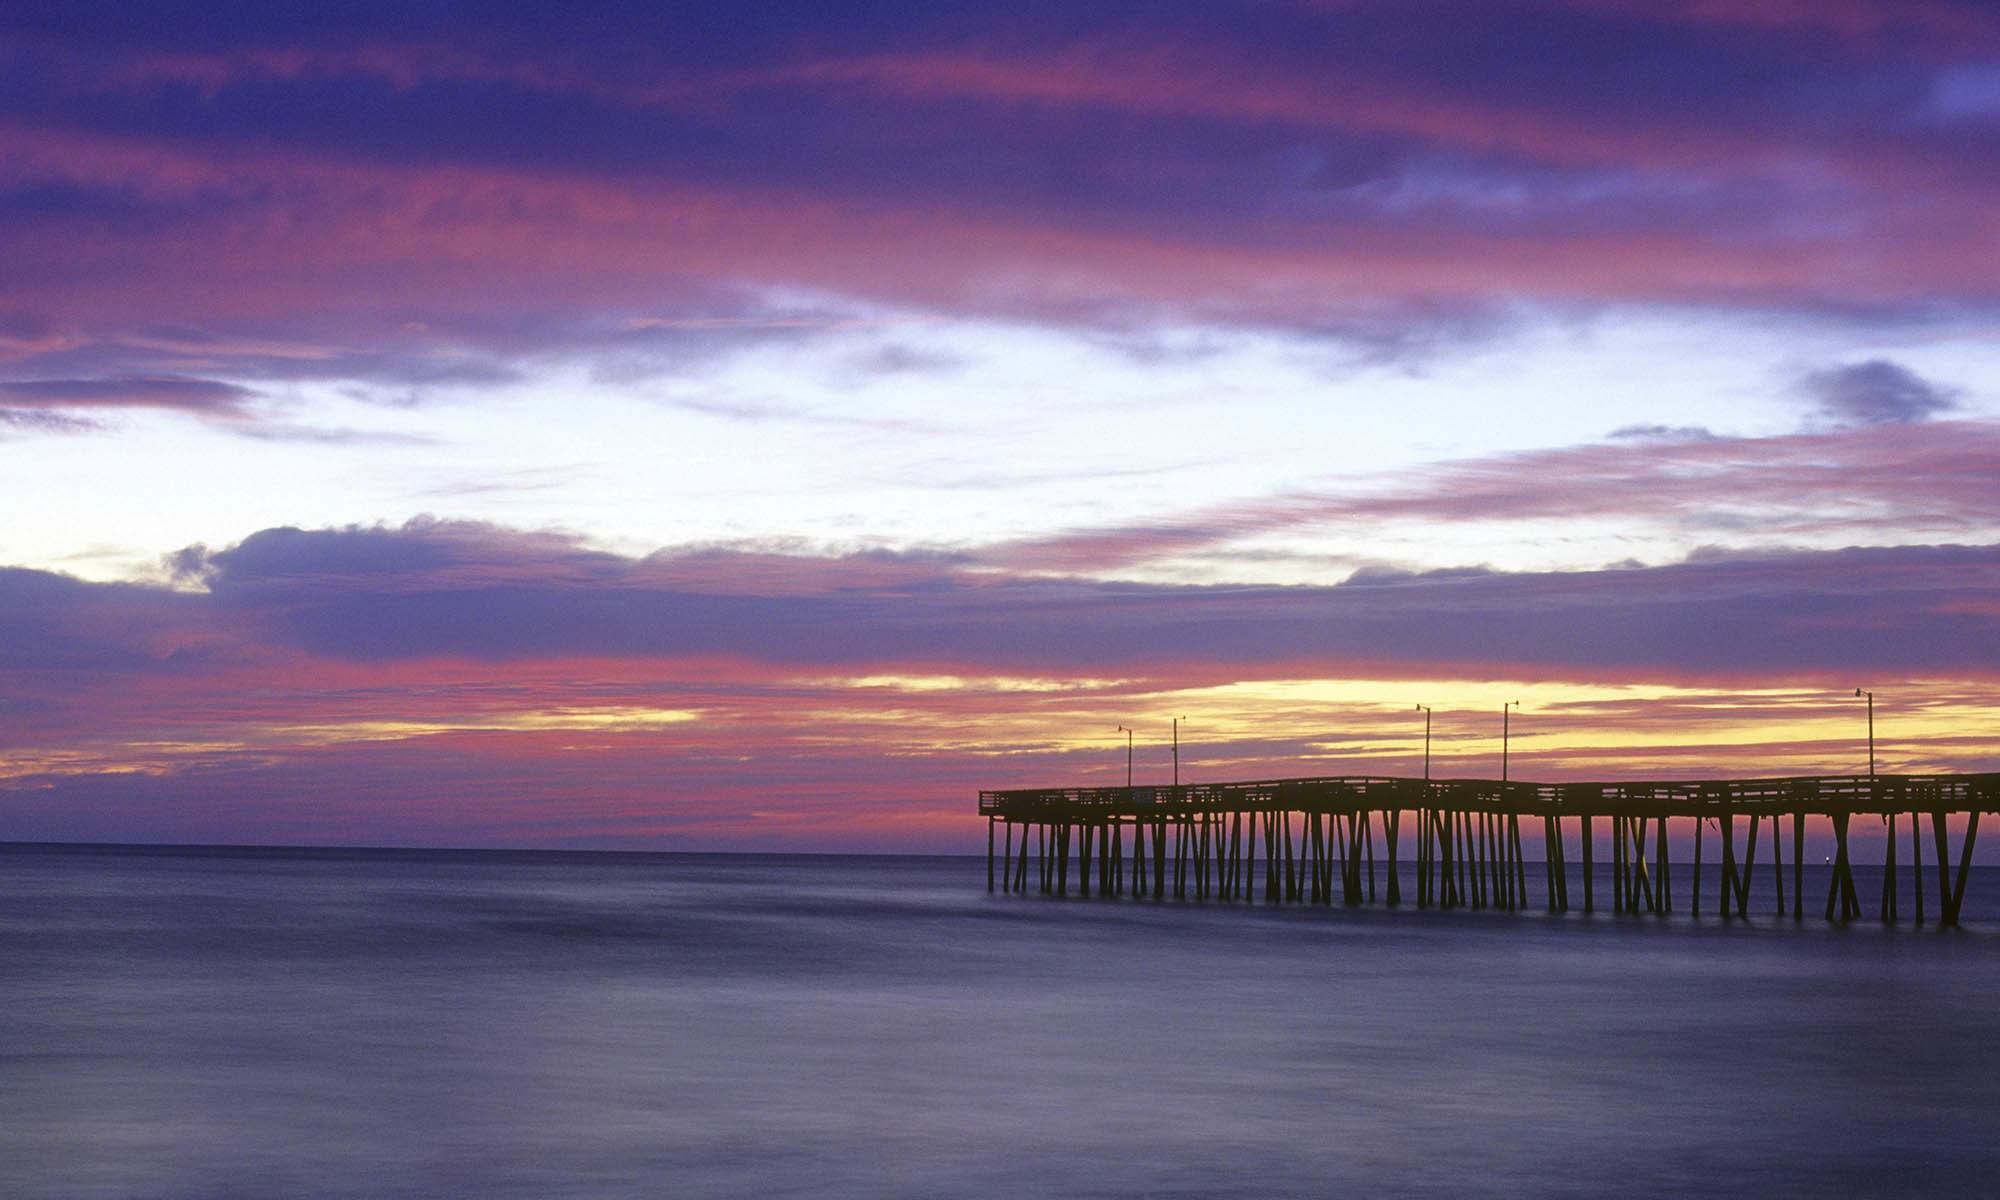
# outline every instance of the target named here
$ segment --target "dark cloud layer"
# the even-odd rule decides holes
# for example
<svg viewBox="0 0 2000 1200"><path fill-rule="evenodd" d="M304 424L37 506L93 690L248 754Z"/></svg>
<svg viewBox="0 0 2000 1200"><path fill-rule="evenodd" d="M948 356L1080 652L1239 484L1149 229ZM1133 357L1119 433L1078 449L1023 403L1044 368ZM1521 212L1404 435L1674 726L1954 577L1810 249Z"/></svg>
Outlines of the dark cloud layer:
<svg viewBox="0 0 2000 1200"><path fill-rule="evenodd" d="M80 583L28 570L0 577L5 660L14 668L62 663L151 670L173 667L175 623L228 631L254 648L364 664L444 658L485 661L723 657L779 664L881 669L915 665L1054 673L1153 672L1221 665L1258 675L1305 668L1445 673L1475 669L1546 678L1805 676L1840 670L1991 672L2000 666L1992 606L2000 607L2000 550L1990 547L1919 547L1699 558L1668 567L1551 574L1370 574L1330 587L1177 587L993 576L931 561L809 559L709 553L626 559L551 537L477 526L432 523L396 529L268 530L222 551L189 551L179 565L206 581L206 595Z"/></svg>

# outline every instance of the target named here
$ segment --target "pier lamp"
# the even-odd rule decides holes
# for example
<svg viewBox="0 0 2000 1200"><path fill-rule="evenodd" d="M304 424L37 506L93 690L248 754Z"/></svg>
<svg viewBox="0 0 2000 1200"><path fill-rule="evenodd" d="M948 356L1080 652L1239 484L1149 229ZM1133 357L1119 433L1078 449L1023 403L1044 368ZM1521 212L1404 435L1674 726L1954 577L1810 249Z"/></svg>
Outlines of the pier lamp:
<svg viewBox="0 0 2000 1200"><path fill-rule="evenodd" d="M1508 778L1508 765L1510 730L1510 718L1512 709L1519 707L1521 702L1516 700L1503 703L1503 756L1502 783L1506 782Z"/></svg>
<svg viewBox="0 0 2000 1200"><path fill-rule="evenodd" d="M1127 782L1126 786L1129 790L1132 786L1133 745L1132 740L1134 730L1121 724L1117 727L1117 731L1126 733L1128 742Z"/></svg>
<svg viewBox="0 0 2000 1200"><path fill-rule="evenodd" d="M1871 779L1875 776L1876 770L1875 744L1873 718L1873 693L1857 687L1853 693L1856 698L1865 697L1867 702L1868 758L1868 774Z"/></svg>
<svg viewBox="0 0 2000 1200"><path fill-rule="evenodd" d="M1431 707L1423 704L1418 704L1414 707L1425 714L1424 749L1424 768L1423 777L1427 782L1430 778L1431 736L1432 714Z"/></svg>
<svg viewBox="0 0 2000 1200"><path fill-rule="evenodd" d="M1179 786L1178 722L1187 718L1184 716L1177 716L1172 719L1173 735L1173 783L1175 787ZM1128 745L1128 787L1130 783L1129 756L1129 742Z"/></svg>

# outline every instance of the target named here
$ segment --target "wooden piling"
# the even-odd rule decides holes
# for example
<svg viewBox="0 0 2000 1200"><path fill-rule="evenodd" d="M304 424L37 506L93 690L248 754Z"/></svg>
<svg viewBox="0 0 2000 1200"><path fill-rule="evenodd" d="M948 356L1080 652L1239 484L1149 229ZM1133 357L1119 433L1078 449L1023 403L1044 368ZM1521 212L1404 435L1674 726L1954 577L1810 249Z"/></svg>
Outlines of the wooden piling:
<svg viewBox="0 0 2000 1200"><path fill-rule="evenodd" d="M1495 878L1494 861L1496 853L1493 834L1493 815L1482 811L1479 815L1479 845L1477 851L1480 871L1478 877L1478 905L1483 908L1498 903L1494 888Z"/></svg>
<svg viewBox="0 0 2000 1200"><path fill-rule="evenodd" d="M1590 815L1586 814L1580 817L1581 831L1581 852L1583 867L1584 897L1584 913L1589 914L1594 912L1593 864L1594 850L1594 842L1592 829L1593 819Z"/></svg>
<svg viewBox="0 0 2000 1200"><path fill-rule="evenodd" d="M1282 813L1282 837L1284 858L1285 900L1289 902L1297 902L1300 898L1297 864L1295 858L1291 830L1291 815L1288 809Z"/></svg>
<svg viewBox="0 0 2000 1200"><path fill-rule="evenodd" d="M1155 830L1157 822L1142 818L1135 820L1132 836L1133 879L1132 894L1136 900L1146 898L1156 890L1159 864Z"/></svg>
<svg viewBox="0 0 2000 1200"><path fill-rule="evenodd" d="M1552 816L1543 815L1544 843L1545 910L1553 914L1556 910L1557 887L1555 881L1556 846L1555 821Z"/></svg>
<svg viewBox="0 0 2000 1200"><path fill-rule="evenodd" d="M1187 864L1188 816L1179 816L1173 822L1173 894L1176 899L1185 899L1187 894L1186 887Z"/></svg>
<svg viewBox="0 0 2000 1200"><path fill-rule="evenodd" d="M1921 835L1918 814L1913 810L1909 814L1911 834L1911 854L1913 913L1913 923L1920 927L1925 921L1923 892Z"/></svg>
<svg viewBox="0 0 2000 1200"><path fill-rule="evenodd" d="M1895 818L1893 814L1887 818L1885 844L1884 878L1879 904L1879 919L1886 923L1894 923L1898 918L1895 851L1896 841L1896 831Z"/></svg>
<svg viewBox="0 0 2000 1200"><path fill-rule="evenodd" d="M1196 900L1205 900L1208 896L1209 857L1211 838L1212 814L1205 810L1198 815L1194 832L1193 849L1194 858L1193 863L1194 891Z"/></svg>
<svg viewBox="0 0 2000 1200"><path fill-rule="evenodd" d="M1077 824L1078 838L1078 876L1080 896L1088 898L1091 894L1091 846L1093 827L1092 823L1084 821Z"/></svg>
<svg viewBox="0 0 2000 1200"><path fill-rule="evenodd" d="M1123 844L1123 822L1113 819L1111 824L1112 832L1112 862L1111 873L1112 895L1123 897L1125 891L1125 858Z"/></svg>
<svg viewBox="0 0 2000 1200"><path fill-rule="evenodd" d="M1782 852L1783 842L1782 827L1778 815L1774 813L1770 816L1772 830L1771 841L1773 864L1772 871L1776 903L1775 914L1780 917L1785 916L1784 868Z"/></svg>
<svg viewBox="0 0 2000 1200"><path fill-rule="evenodd" d="M1468 907L1470 900L1467 887L1467 844L1463 835L1464 815L1453 810L1441 810L1440 822L1447 856L1445 885L1449 894L1452 907Z"/></svg>
<svg viewBox="0 0 2000 1200"><path fill-rule="evenodd" d="M1836 843L1836 853L1827 909L1827 919L1832 920L1837 907L1842 923L1851 921L1860 915L1860 908L1853 883L1848 835L1849 813L1843 809L1833 815Z"/></svg>
<svg viewBox="0 0 2000 1200"><path fill-rule="evenodd" d="M1557 859L1555 877L1558 894L1558 912L1567 913L1570 909L1567 887L1567 852L1561 815L1552 817L1555 833L1555 848Z"/></svg>
<svg viewBox="0 0 2000 1200"><path fill-rule="evenodd" d="M1367 877L1367 898L1369 903L1373 903L1377 900L1376 881L1376 867L1374 851L1374 838L1372 826L1372 810L1364 810L1361 823L1361 833L1365 853ZM1390 854L1390 870L1393 883L1393 850ZM1385 813L1385 830L1388 819Z"/></svg>
<svg viewBox="0 0 2000 1200"><path fill-rule="evenodd" d="M1962 842L1960 862L1956 878L1952 885L1950 907L1940 921L1941 926L1955 927L1959 925L1959 919L1972 860L1980 814L1976 808L1969 813L1966 831Z"/></svg>
<svg viewBox="0 0 2000 1200"><path fill-rule="evenodd" d="M1256 878L1256 863L1257 811L1253 809L1247 813L1246 832L1245 864L1242 888L1242 897L1247 902L1253 901Z"/></svg>
<svg viewBox="0 0 2000 1200"><path fill-rule="evenodd" d="M1748 906L1750 883L1753 873L1754 861L1761 821L1757 814L1752 814L1749 821L1749 829L1744 859L1737 885L1737 911L1739 916L1748 916Z"/></svg>
<svg viewBox="0 0 2000 1200"><path fill-rule="evenodd" d="M1071 827L1069 822L1063 822L1058 825L1056 854L1057 866L1057 896L1068 896L1068 876L1070 833Z"/></svg>
<svg viewBox="0 0 2000 1200"><path fill-rule="evenodd" d="M1936 851L1939 883L1940 926L1946 923L1943 918L1950 906L1950 864L1948 856L1946 814L1941 810L1932 812L1932 820Z"/></svg>
<svg viewBox="0 0 2000 1200"><path fill-rule="evenodd" d="M1722 876L1719 903L1719 915L1726 919L1730 914L1731 901L1737 891L1737 872L1734 854L1734 814L1726 814L1717 819L1722 843Z"/></svg>
<svg viewBox="0 0 2000 1200"><path fill-rule="evenodd" d="M1700 912L1702 851L1705 819L1697 816L1695 823L1695 837L1690 898L1690 912L1692 917L1699 918Z"/></svg>
<svg viewBox="0 0 2000 1200"><path fill-rule="evenodd" d="M1806 916L1806 813L1795 811L1792 815L1792 920L1804 920Z"/></svg>
<svg viewBox="0 0 2000 1200"><path fill-rule="evenodd" d="M1504 867L1508 876L1508 899L1510 911L1518 911L1525 907L1524 867L1518 830L1518 817L1510 813L1502 820L1502 830L1506 844L1506 854Z"/></svg>
<svg viewBox="0 0 2000 1200"><path fill-rule="evenodd" d="M1266 851L1265 896L1267 903L1275 903L1282 902L1283 897L1280 889L1281 877L1278 871L1279 859L1277 844L1277 828L1270 811L1265 811L1264 818Z"/></svg>
<svg viewBox="0 0 2000 1200"><path fill-rule="evenodd" d="M1167 819L1162 817L1153 822L1153 872L1152 883L1154 900L1160 900L1164 898L1167 879L1166 856L1167 831Z"/></svg>
<svg viewBox="0 0 2000 1200"><path fill-rule="evenodd" d="M1402 809L1392 808L1385 812L1384 834L1385 840L1385 855L1387 871L1386 890L1386 904L1391 907L1398 907L1401 902L1399 875L1398 846Z"/></svg>
<svg viewBox="0 0 2000 1200"><path fill-rule="evenodd" d="M1636 878L1635 902L1642 899L1648 912L1657 915L1660 911L1658 897L1646 857L1646 817L1641 816L1632 819L1633 845L1632 858Z"/></svg>
<svg viewBox="0 0 2000 1200"><path fill-rule="evenodd" d="M1020 839L1019 854L1014 877L1014 891L1018 894L1024 892L1026 888L1029 843L1028 830L1024 828Z"/></svg>
<svg viewBox="0 0 2000 1200"><path fill-rule="evenodd" d="M1629 892L1625 859L1626 843L1624 827L1625 818L1615 814L1610 817L1609 822L1612 839L1612 874L1613 912L1619 914L1626 912Z"/></svg>
<svg viewBox="0 0 2000 1200"><path fill-rule="evenodd" d="M1476 877L1473 850L1472 817L1469 813L1460 812L1453 814L1458 842L1456 852L1458 869L1456 882L1459 905L1467 907L1474 906L1476 898Z"/></svg>

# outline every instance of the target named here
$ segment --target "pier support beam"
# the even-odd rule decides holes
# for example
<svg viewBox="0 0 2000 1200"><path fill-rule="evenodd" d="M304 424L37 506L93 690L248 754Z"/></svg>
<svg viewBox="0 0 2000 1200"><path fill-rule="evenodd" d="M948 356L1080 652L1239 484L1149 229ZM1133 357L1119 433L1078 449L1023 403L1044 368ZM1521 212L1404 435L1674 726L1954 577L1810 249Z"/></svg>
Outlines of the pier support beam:
<svg viewBox="0 0 2000 1200"><path fill-rule="evenodd" d="M1966 830L1961 845L1960 860L1956 876L1951 885L1949 904L1940 917L1940 927L1954 927L1958 925L1966 886L1969 875L1980 816L1979 810L1975 809L1968 814ZM1936 818L1941 847L1944 843L1944 828L1943 813ZM1943 869L1948 870L1950 864L1944 863Z"/></svg>
<svg viewBox="0 0 2000 1200"><path fill-rule="evenodd" d="M1792 920L1806 920L1806 814L1801 810L1792 814Z"/></svg>
<svg viewBox="0 0 2000 1200"><path fill-rule="evenodd" d="M1656 819L1656 857L1658 869L1658 883L1659 911L1663 914L1670 914L1672 910L1671 882L1669 854L1669 820L1663 815Z"/></svg>
<svg viewBox="0 0 2000 1200"><path fill-rule="evenodd" d="M1737 884L1737 915L1747 917L1750 885L1761 820L1756 814L1751 814L1744 860Z"/></svg>
<svg viewBox="0 0 2000 1200"><path fill-rule="evenodd" d="M1837 908L1842 924L1851 921L1860 915L1860 906L1855 894L1849 851L1848 831L1850 814L1844 811L1832 814L1836 843L1836 854L1826 910L1826 919L1833 920Z"/></svg>
<svg viewBox="0 0 2000 1200"><path fill-rule="evenodd" d="M1726 813L1717 819L1722 843L1722 876L1719 900L1719 915L1726 918L1730 915L1731 901L1736 892L1737 870L1734 851L1734 813Z"/></svg>
<svg viewBox="0 0 2000 1200"><path fill-rule="evenodd" d="M1699 918L1700 909L1702 851L1706 820L1697 815L1696 822L1690 902L1691 916Z"/></svg>
<svg viewBox="0 0 2000 1200"><path fill-rule="evenodd" d="M1583 867L1584 899L1584 913L1589 914L1594 913L1594 895L1593 872L1594 846L1592 827L1594 818L1586 814L1580 817L1581 835L1581 852Z"/></svg>
<svg viewBox="0 0 2000 1200"><path fill-rule="evenodd" d="M1776 903L1775 913L1781 918L1785 914L1784 869L1782 852L1783 840L1781 823L1777 814L1772 814L1771 818L1772 832L1771 836L1773 865L1773 874Z"/></svg>
<svg viewBox="0 0 2000 1200"><path fill-rule="evenodd" d="M1913 810L1909 815L1911 834L1911 852L1913 911L1914 923L1918 926L1923 925L1925 920L1923 889L1921 833L1918 814Z"/></svg>
<svg viewBox="0 0 2000 1200"><path fill-rule="evenodd" d="M1399 879L1398 846L1402 809L1392 808L1385 812L1385 823L1384 828L1386 865L1387 869L1386 902L1391 908L1401 905L1401 892Z"/></svg>
<svg viewBox="0 0 2000 1200"><path fill-rule="evenodd" d="M1885 854L1883 886L1878 906L1880 919L1885 923L1895 923L1898 919L1898 905L1896 859L1896 818L1892 813L1886 820Z"/></svg>

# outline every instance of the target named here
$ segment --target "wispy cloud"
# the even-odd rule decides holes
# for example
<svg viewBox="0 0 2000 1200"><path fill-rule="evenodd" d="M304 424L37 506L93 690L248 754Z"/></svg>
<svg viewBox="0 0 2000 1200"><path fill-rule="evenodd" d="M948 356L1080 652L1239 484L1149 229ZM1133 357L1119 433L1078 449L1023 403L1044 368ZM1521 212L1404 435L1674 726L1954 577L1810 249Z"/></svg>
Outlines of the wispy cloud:
<svg viewBox="0 0 2000 1200"><path fill-rule="evenodd" d="M0 434L9 431L30 434L71 434L95 432L104 428L99 422L67 413L40 409L17 409L0 407Z"/></svg>
<svg viewBox="0 0 2000 1200"><path fill-rule="evenodd" d="M1338 529L1358 538L1398 523L1425 522L1440 527L1613 520L1700 540L1730 539L1768 544L1831 539L1887 543L1949 534L1981 540L2000 529L2000 426L1990 422L1893 423L1767 438L1727 438L1681 429L1623 431L1616 441L1444 462L1318 491L1301 490L1229 503L1141 524L1082 529L985 549L982 556L1006 568L1087 574L1188 558L1273 532Z"/></svg>

